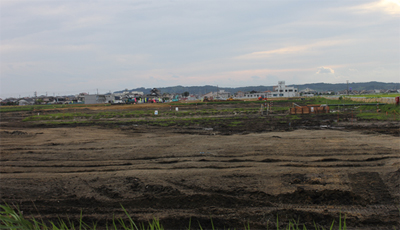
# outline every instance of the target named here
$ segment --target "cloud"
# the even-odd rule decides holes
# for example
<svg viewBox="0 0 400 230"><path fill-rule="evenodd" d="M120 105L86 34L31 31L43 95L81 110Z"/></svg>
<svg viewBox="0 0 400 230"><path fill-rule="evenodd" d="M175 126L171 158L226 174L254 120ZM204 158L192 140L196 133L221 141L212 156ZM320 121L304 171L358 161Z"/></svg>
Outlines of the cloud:
<svg viewBox="0 0 400 230"><path fill-rule="evenodd" d="M261 75L265 75L276 74L280 73L280 74L284 73L303 72L307 72L313 70L309 68L305 68L303 69L259 69L241 70L228 72L225 74L235 76L242 77L250 75L256 76Z"/></svg>
<svg viewBox="0 0 400 230"><path fill-rule="evenodd" d="M334 70L328 67L318 67L320 68L316 68L319 70L315 73L318 74L333 74L334 72Z"/></svg>
<svg viewBox="0 0 400 230"><path fill-rule="evenodd" d="M237 57L239 59L255 59L268 57L275 54L280 55L286 54L299 53L318 48L334 46L337 45L351 42L351 40L326 40L324 41L319 41L312 43L303 45L293 46L289 46L271 50L254 52Z"/></svg>
<svg viewBox="0 0 400 230"><path fill-rule="evenodd" d="M357 6L351 7L349 9L359 13L368 13L380 11L390 15L399 16L400 16L400 1L398 0L381 0L373 2L369 3L363 4Z"/></svg>
<svg viewBox="0 0 400 230"><path fill-rule="evenodd" d="M313 2L259 1L248 3L237 1L227 5L219 0L210 5L202 1L166 1L161 2L119 1L110 3L106 1L24 1L0 1L1 40L0 51L2 58L0 65L1 94L51 90L60 91L90 88L117 90L126 88L183 85L197 85L218 84L222 86L240 86L257 83L271 85L283 79L290 83L319 82L330 82L351 77L352 81L380 80L385 81L398 81L398 48L399 35L398 24L399 1L378 0L356 1L323 1L320 5ZM376 67L384 67L381 71Z"/></svg>

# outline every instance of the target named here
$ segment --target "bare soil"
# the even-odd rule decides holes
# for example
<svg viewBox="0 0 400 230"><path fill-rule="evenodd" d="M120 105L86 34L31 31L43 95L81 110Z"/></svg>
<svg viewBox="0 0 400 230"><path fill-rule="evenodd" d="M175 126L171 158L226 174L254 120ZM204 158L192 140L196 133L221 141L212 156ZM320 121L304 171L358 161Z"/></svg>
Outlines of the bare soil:
<svg viewBox="0 0 400 230"><path fill-rule="evenodd" d="M194 228L200 223L203 228L211 227L209 217L218 228L241 228L249 222L251 229L265 229L275 227L277 215L281 225L292 219L298 219L313 229L313 221L324 226L330 225L334 219L338 222L339 215L346 216L348 229L387 229L400 228L399 204L400 200L400 161L399 122L383 122L350 121L346 116L340 118L346 122L335 122L336 116L305 116L297 120L283 118L276 114L268 117L257 115L216 115L220 119L204 122L177 124L165 127L145 123L153 118L134 123L119 118L115 124L47 125L37 122L21 122L22 118L34 112L1 113L1 129L0 190L1 202L19 206L26 216L42 217L47 220L55 220L59 217L77 219L82 211L86 222L98 221L101 227L114 216L126 218L120 205L125 208L135 221L142 222L157 217L167 229L182 229L187 227L190 219ZM215 105L215 107L231 107L247 105ZM242 123L232 125L232 118ZM158 108L168 110L168 106Z"/></svg>

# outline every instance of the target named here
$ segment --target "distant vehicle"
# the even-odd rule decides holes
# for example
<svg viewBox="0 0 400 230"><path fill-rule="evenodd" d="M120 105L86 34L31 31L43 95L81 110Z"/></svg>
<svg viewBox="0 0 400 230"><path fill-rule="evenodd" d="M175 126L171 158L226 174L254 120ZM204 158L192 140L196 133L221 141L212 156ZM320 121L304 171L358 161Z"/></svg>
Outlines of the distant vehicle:
<svg viewBox="0 0 400 230"><path fill-rule="evenodd" d="M126 103L122 100L114 100L112 104L124 104Z"/></svg>
<svg viewBox="0 0 400 230"><path fill-rule="evenodd" d="M263 96L263 95L259 97L258 99L259 101L266 100L264 101L268 100L268 98Z"/></svg>

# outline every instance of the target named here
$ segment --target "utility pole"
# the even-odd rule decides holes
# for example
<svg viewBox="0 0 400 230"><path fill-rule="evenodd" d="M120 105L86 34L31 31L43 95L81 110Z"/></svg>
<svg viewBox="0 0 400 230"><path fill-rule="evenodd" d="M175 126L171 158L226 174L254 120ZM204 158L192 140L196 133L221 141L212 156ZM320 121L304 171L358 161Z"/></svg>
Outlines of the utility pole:
<svg viewBox="0 0 400 230"><path fill-rule="evenodd" d="M97 96L98 94L98 89L96 89L97 91Z"/></svg>
<svg viewBox="0 0 400 230"><path fill-rule="evenodd" d="M347 80L347 96L349 96L349 88L348 83L349 85L349 80Z"/></svg>

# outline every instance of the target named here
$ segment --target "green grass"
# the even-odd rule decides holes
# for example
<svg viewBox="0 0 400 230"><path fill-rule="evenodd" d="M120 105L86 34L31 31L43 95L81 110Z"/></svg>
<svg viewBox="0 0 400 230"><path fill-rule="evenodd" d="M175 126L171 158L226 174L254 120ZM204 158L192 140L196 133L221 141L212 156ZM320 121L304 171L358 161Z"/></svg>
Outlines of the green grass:
<svg viewBox="0 0 400 230"><path fill-rule="evenodd" d="M307 98L304 102L307 104L341 104L354 104L357 103L349 99L345 99L345 98L341 100L328 99L323 97L315 97L311 98Z"/></svg>
<svg viewBox="0 0 400 230"><path fill-rule="evenodd" d="M87 223L83 221L83 215L81 211L79 220L75 222L69 219L65 220L59 218L58 221L46 221L42 219L29 218L25 218L21 211L17 207L16 210L7 204L3 205L0 205L0 229L10 229L33 230L67 230L72 229L77 230L90 229L94 230L98 228L97 223ZM98 226L108 229L139 230L163 230L165 229L158 219L154 217L146 223L136 223L129 214L125 208L121 205L121 206L126 216L125 220L121 217L117 219L114 215L110 223L106 222L105 226ZM301 224L299 220L295 220L293 219L286 224L279 223L279 218L277 215L276 224L276 230L307 230L306 226ZM346 219L346 215L343 219L340 213L338 224L335 229L335 222L334 219L328 229L331 230L339 229L337 230L347 230ZM314 222L314 230L322 230L326 229ZM219 229L214 226L211 216L210 216L211 229L215 230ZM244 226L243 230L250 230L250 224L247 222ZM191 230L191 218L188 224L187 230ZM199 223L199 229L203 229Z"/></svg>
<svg viewBox="0 0 400 230"><path fill-rule="evenodd" d="M96 119L119 118L124 118L147 117L151 116L158 117L176 116L179 117L202 116L210 115L231 114L238 113L255 114L259 112L259 108L232 108L230 109L200 109L193 110L174 112L176 111L159 111L159 115L154 115L154 110L145 110L123 111L116 112L114 111L109 111L93 113L84 113L80 112L76 113L58 113L46 114L34 115L23 119L23 121L31 121L54 120L70 120L78 118L79 119L91 119L98 120Z"/></svg>
<svg viewBox="0 0 400 230"><path fill-rule="evenodd" d="M227 126L235 127L236 126L242 125L242 121L234 121L232 122Z"/></svg>
<svg viewBox="0 0 400 230"><path fill-rule="evenodd" d="M359 110L366 111L375 111L379 108L381 111L382 112L386 113L387 112L391 114L395 113L400 114L400 106L397 106L393 104L387 104L385 105L380 105L378 108L376 105L366 106L361 106L357 109Z"/></svg>
<svg viewBox="0 0 400 230"><path fill-rule="evenodd" d="M23 121L31 121L50 120L68 120L76 118L88 118L92 116L92 115L84 113L54 113L54 114L36 115L28 117L23 119Z"/></svg>
<svg viewBox="0 0 400 230"><path fill-rule="evenodd" d="M274 101L272 98L271 100L263 101L257 101L259 100L251 101L227 101L209 102L195 102L185 103L175 102L170 104L173 105L181 106L190 105L203 105L208 104L212 105L225 104L261 104L268 103L272 101L275 103L297 102L301 101L299 100L301 99L283 100L278 100Z"/></svg>
<svg viewBox="0 0 400 230"><path fill-rule="evenodd" d="M0 109L0 113L3 112L11 112L26 111L30 111L48 109L68 108L88 107L99 107L110 106L110 104L89 104L91 105L85 104L55 104L53 105L38 105L18 106L1 106Z"/></svg>
<svg viewBox="0 0 400 230"><path fill-rule="evenodd" d="M400 93L389 93L391 94L385 93L382 93L378 94L374 94L358 95L350 95L347 97L357 97L374 98L391 97L395 97L400 96Z"/></svg>
<svg viewBox="0 0 400 230"><path fill-rule="evenodd" d="M302 118L297 115L290 115L289 118L291 120L302 120L300 119Z"/></svg>
<svg viewBox="0 0 400 230"><path fill-rule="evenodd" d="M180 126L184 126L204 124L215 123L220 123L221 121L232 120L237 120L242 118L236 117L197 117L199 118L191 117L187 117L183 118L180 117L176 118L157 118L150 120L137 119L133 119L126 121L121 120L117 121L113 120L88 120L76 121L54 120L50 120L43 123L45 125L51 125L49 126L58 125L115 125L130 124L132 123L140 125L160 126L165 127L177 125Z"/></svg>
<svg viewBox="0 0 400 230"><path fill-rule="evenodd" d="M272 107L272 111L278 111L276 112L285 111L289 111L290 107Z"/></svg>
<svg viewBox="0 0 400 230"><path fill-rule="evenodd" d="M397 106L393 104L388 104L384 105L380 105L379 107L375 106L361 106L354 111L357 111L356 117L361 119L372 120L396 120L396 121L400 120L400 106ZM380 110L380 112L377 112L378 107Z"/></svg>

